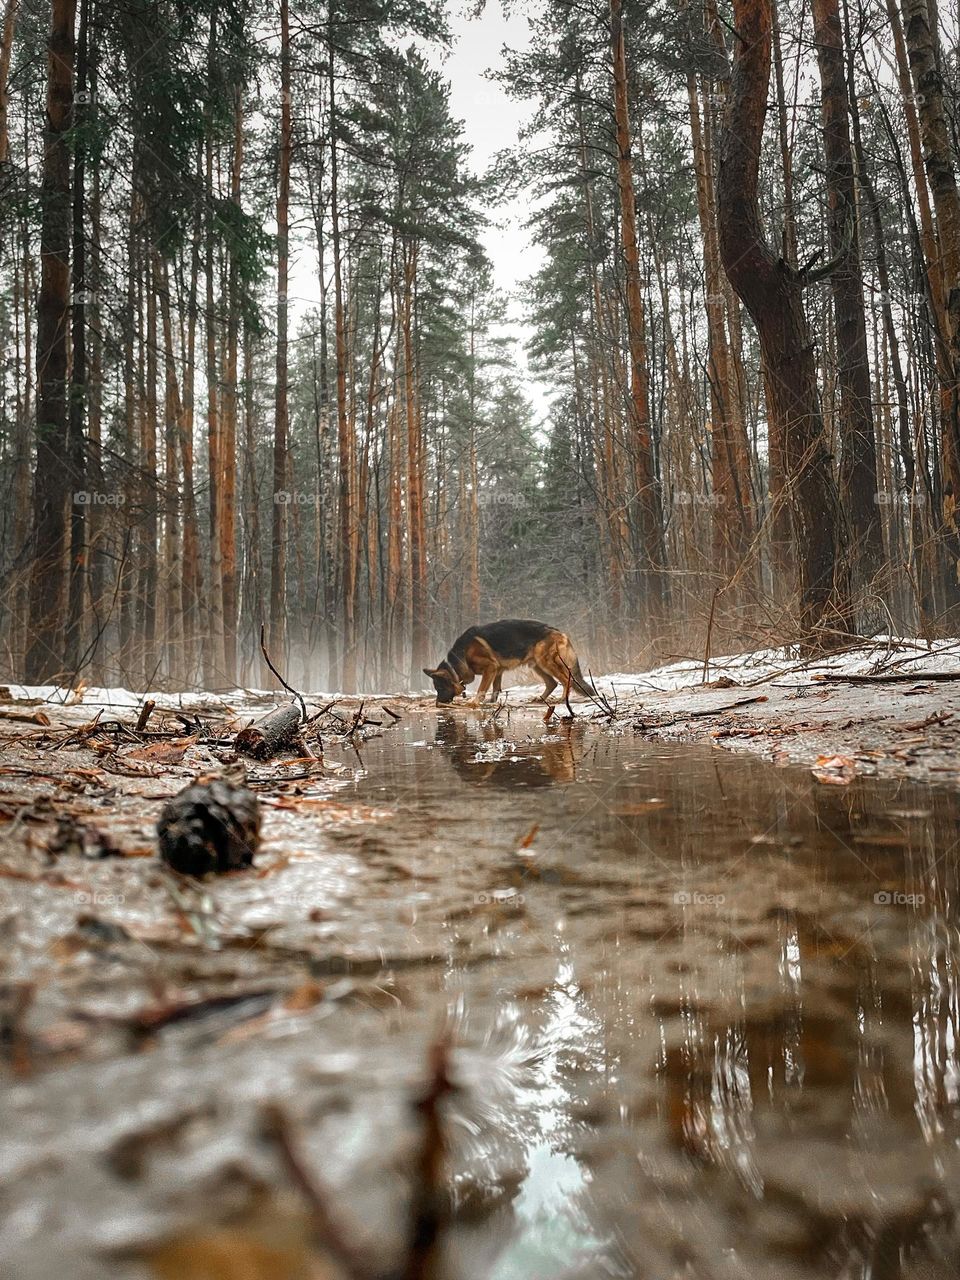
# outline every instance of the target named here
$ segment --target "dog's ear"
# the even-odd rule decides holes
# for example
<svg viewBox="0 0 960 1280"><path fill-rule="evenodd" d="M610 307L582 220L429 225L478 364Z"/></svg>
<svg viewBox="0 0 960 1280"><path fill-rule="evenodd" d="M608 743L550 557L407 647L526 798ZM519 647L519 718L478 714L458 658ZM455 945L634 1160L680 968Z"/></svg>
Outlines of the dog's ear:
<svg viewBox="0 0 960 1280"><path fill-rule="evenodd" d="M433 670L426 668L421 669L425 675L431 678L438 674L438 670Z"/></svg>

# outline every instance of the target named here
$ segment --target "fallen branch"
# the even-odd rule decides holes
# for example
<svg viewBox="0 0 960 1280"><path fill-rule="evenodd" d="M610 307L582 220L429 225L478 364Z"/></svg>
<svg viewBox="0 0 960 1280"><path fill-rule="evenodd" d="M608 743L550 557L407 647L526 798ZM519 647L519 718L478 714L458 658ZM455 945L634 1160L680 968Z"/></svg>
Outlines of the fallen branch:
<svg viewBox="0 0 960 1280"><path fill-rule="evenodd" d="M955 672L895 673L874 675L858 674L822 674L815 677L817 683L885 684L890 683L905 683L920 684L926 681L937 682L960 681L960 671Z"/></svg>
<svg viewBox="0 0 960 1280"><path fill-rule="evenodd" d="M138 717L135 727L137 733L143 732L156 705L155 700L147 700L144 704Z"/></svg>
<svg viewBox="0 0 960 1280"><path fill-rule="evenodd" d="M260 635L260 646L263 657L268 667L278 680L283 688L299 701L303 721L308 720L305 701L302 695L286 682L271 660L265 645L265 626L261 622Z"/></svg>
<svg viewBox="0 0 960 1280"><path fill-rule="evenodd" d="M907 731L915 731L942 724L953 718L953 712L940 711L933 713L922 720L903 724L901 728Z"/></svg>
<svg viewBox="0 0 960 1280"><path fill-rule="evenodd" d="M766 702L770 700L764 695L740 699L735 702L716 707L687 712L668 720L641 726L643 728L659 729L679 723L683 723L691 719L714 716L749 705Z"/></svg>

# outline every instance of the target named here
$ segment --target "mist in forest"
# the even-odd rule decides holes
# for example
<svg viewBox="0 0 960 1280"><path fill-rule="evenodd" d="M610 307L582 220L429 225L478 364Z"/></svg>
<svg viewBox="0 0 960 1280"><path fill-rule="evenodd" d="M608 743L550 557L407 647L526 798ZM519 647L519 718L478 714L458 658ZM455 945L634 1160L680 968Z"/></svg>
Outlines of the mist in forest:
<svg viewBox="0 0 960 1280"><path fill-rule="evenodd" d="M468 624L513 616L543 619L572 635L594 670L638 671L661 660L795 643L831 650L855 634L956 635L960 602L960 348L956 18L923 0L845 0L491 5L474 12L433 0L177 0L4 0L0 53L0 674L9 681L178 689L273 685L259 642L300 686L348 691L423 687L422 672Z"/></svg>

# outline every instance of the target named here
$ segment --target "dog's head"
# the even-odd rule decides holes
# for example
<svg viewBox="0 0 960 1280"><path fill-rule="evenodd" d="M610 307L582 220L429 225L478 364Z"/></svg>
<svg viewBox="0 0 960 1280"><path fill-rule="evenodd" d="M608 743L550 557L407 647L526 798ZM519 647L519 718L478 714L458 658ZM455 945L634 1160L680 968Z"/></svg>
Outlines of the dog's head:
<svg viewBox="0 0 960 1280"><path fill-rule="evenodd" d="M434 669L423 668L423 673L432 679L437 695L437 705L445 705L451 703L455 697L462 695L465 691L463 684L449 666L444 665Z"/></svg>

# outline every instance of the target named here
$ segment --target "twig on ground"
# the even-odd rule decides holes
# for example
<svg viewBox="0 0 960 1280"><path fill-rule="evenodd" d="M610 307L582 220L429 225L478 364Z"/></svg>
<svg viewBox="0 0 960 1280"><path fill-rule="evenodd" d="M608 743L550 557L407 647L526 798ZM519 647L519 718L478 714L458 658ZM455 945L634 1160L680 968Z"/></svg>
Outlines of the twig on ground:
<svg viewBox="0 0 960 1280"><path fill-rule="evenodd" d="M916 721L902 724L901 728L907 731L914 731L942 724L953 718L953 712L941 711L933 713L920 721Z"/></svg>
<svg viewBox="0 0 960 1280"><path fill-rule="evenodd" d="M135 731L139 733L144 731L151 715L156 706L156 701L148 699L143 705L140 711L135 727Z"/></svg>
<svg viewBox="0 0 960 1280"><path fill-rule="evenodd" d="M413 1103L422 1125L421 1141L416 1158L409 1230L408 1256L402 1274L404 1280L432 1280L436 1275L436 1256L446 1216L446 1189L444 1183L444 1166L446 1146L441 1105L444 1098L455 1089L449 1074L450 1042L445 1034L430 1047L430 1081L426 1092Z"/></svg>
<svg viewBox="0 0 960 1280"><path fill-rule="evenodd" d="M708 680L712 634L717 600L722 587L718 586L714 590L711 603L706 632L703 666L702 683L706 684Z"/></svg>
<svg viewBox="0 0 960 1280"><path fill-rule="evenodd" d="M334 1212L330 1203L330 1194L317 1175L307 1167L290 1119L283 1107L278 1103L271 1103L264 1107L262 1114L264 1136L274 1144L289 1176L310 1207L320 1244L352 1280L374 1280L379 1271L362 1255L352 1239L356 1229L346 1223L341 1212Z"/></svg>
<svg viewBox="0 0 960 1280"><path fill-rule="evenodd" d="M714 716L749 705L767 702L768 698L764 695L741 699L722 706L690 711L665 721L661 721L643 726L644 728L659 729L679 723L683 723L691 719Z"/></svg>

